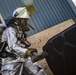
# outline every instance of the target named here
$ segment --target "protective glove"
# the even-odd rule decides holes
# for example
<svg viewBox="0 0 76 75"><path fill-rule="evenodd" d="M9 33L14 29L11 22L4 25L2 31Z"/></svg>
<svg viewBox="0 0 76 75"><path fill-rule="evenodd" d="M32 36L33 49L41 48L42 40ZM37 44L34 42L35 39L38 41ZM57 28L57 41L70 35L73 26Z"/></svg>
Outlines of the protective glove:
<svg viewBox="0 0 76 75"><path fill-rule="evenodd" d="M37 49L33 48L27 48L29 49L25 52L24 57L24 58L28 58L26 57L31 56L37 54Z"/></svg>
<svg viewBox="0 0 76 75"><path fill-rule="evenodd" d="M36 48L28 48L30 52L31 51L32 56L33 55L38 53L38 52Z"/></svg>

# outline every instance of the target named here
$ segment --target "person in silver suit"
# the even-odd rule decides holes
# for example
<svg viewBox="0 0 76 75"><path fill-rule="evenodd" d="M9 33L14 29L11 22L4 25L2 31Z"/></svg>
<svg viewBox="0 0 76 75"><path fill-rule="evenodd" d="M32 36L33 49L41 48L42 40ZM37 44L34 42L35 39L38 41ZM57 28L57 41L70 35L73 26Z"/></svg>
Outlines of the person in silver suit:
<svg viewBox="0 0 76 75"><path fill-rule="evenodd" d="M12 53L14 53L16 56L16 58L12 58L14 57L11 55L13 57L10 57L10 56L5 58L1 58L2 60L2 65L0 73L3 75L46 75L44 71L38 63L36 62L33 63L32 59L31 59L30 55L32 55L31 50L30 50L27 48L22 47L18 44L17 33L18 31L16 30L23 31L21 30L25 31L25 27L24 22L26 23L27 22L27 18L28 20L30 16L30 12L29 14L26 8L27 7L19 7L21 8L17 8L13 13L14 21L13 23L9 23L7 27L4 31L2 35L1 43L2 42L4 42L4 40L7 44L6 48L5 48L7 52ZM19 22L21 22L21 25L19 25Z"/></svg>

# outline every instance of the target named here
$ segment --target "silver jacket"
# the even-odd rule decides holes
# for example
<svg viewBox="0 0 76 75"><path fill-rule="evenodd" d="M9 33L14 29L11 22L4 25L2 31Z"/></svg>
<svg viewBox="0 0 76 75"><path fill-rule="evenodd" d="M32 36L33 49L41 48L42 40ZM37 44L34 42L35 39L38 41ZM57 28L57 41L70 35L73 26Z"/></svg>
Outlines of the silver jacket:
<svg viewBox="0 0 76 75"><path fill-rule="evenodd" d="M2 64L1 71L2 75L46 75L44 71L41 67L37 62L33 63L31 59L31 57L26 58L26 59L22 57L24 57L24 53L28 50L25 48L21 47L17 44L16 31L13 27L9 27L7 28L6 28L2 35L2 42L5 41L7 42L8 46L6 49L8 52L14 52L17 56L17 58L16 59L10 58L12 57L2 58Z"/></svg>

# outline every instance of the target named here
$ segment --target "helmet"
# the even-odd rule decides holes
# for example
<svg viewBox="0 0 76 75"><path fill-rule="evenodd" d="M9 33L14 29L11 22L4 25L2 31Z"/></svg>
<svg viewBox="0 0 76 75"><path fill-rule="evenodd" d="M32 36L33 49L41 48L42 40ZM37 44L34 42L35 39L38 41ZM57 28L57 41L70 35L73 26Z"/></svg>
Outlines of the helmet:
<svg viewBox="0 0 76 75"><path fill-rule="evenodd" d="M13 12L13 16L15 19L15 20L17 23L21 31L21 29L28 31L29 31L29 26L27 25L27 21L33 13L34 11L34 7L31 5L27 5L29 6L22 6L18 8Z"/></svg>
<svg viewBox="0 0 76 75"><path fill-rule="evenodd" d="M19 27L19 29L25 31L29 31L30 29L27 23L27 21L33 13L34 11L34 7L31 5L27 5L29 6L22 6L16 9L13 13L13 17L8 18L6 21L7 26L13 25L14 27L15 25Z"/></svg>
<svg viewBox="0 0 76 75"><path fill-rule="evenodd" d="M29 6L23 6L16 9L13 13L13 17L18 18L28 18L32 15L34 11L34 7L31 5L27 5Z"/></svg>
<svg viewBox="0 0 76 75"><path fill-rule="evenodd" d="M29 18L29 15L27 11L26 7L20 7L16 9L13 13L13 17L18 18Z"/></svg>

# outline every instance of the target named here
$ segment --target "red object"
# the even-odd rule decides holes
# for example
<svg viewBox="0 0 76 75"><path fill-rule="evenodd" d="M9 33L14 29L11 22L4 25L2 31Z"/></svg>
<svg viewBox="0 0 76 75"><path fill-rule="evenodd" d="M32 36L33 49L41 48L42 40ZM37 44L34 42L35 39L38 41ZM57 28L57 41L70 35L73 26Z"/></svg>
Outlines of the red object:
<svg viewBox="0 0 76 75"><path fill-rule="evenodd" d="M34 52L37 53L37 49L32 49L31 51L32 55Z"/></svg>

